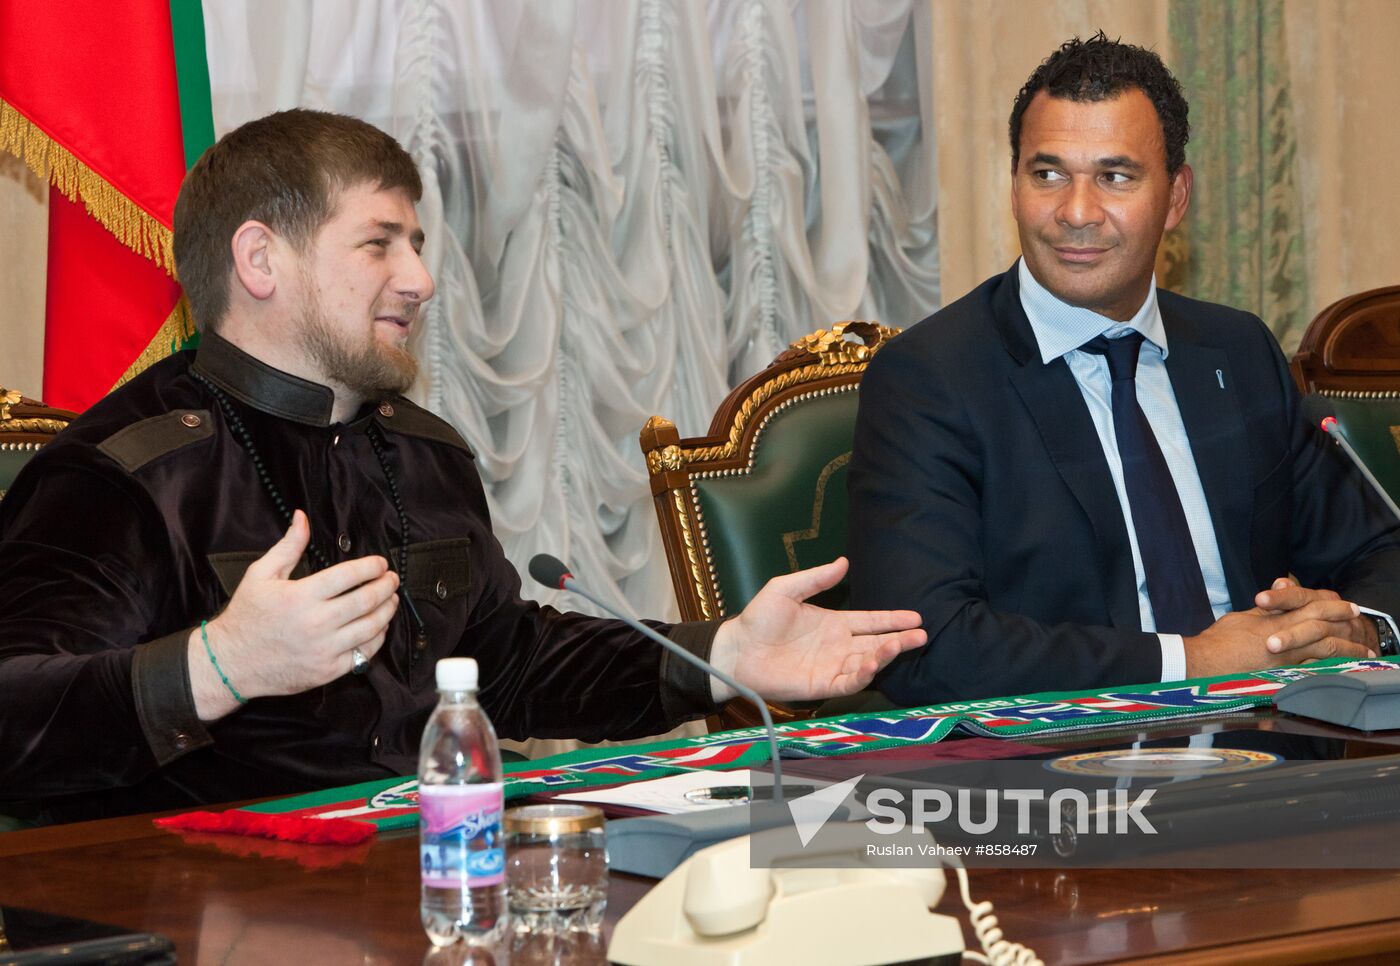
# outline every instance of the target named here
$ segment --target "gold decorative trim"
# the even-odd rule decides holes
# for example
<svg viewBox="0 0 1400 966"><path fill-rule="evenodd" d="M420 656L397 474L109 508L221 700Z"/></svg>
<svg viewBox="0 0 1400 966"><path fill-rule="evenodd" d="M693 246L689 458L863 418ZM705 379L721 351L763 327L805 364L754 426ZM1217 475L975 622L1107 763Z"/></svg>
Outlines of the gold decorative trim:
<svg viewBox="0 0 1400 966"><path fill-rule="evenodd" d="M0 149L21 159L37 177L48 182L71 201L82 203L88 212L124 245L153 262L174 279L173 231L94 171L8 103L0 98Z"/></svg>
<svg viewBox="0 0 1400 966"><path fill-rule="evenodd" d="M122 386L150 366L175 353L195 334L195 328L186 297L182 294L172 311L150 342L112 387L112 391Z"/></svg>
<svg viewBox="0 0 1400 966"><path fill-rule="evenodd" d="M659 449L654 449L646 454L646 462L650 476L656 476L663 472L680 470L684 464L681 448L677 445L671 444Z"/></svg>
<svg viewBox="0 0 1400 966"><path fill-rule="evenodd" d="M903 330L884 326L874 322L840 322L828 330L819 330L791 344L791 349L817 355L821 361L788 371L759 386L742 403L731 424L727 440L724 444L681 450L685 464L731 458L737 454L744 429L758 408L775 394L808 381L858 373L864 370L875 353ZM843 337L848 330L865 335L864 330L869 332L867 344L852 343Z"/></svg>
<svg viewBox="0 0 1400 966"><path fill-rule="evenodd" d="M18 433L56 434L68 426L66 421L43 418L24 418L22 419L4 419L2 428L7 432Z"/></svg>
<svg viewBox="0 0 1400 966"><path fill-rule="evenodd" d="M0 428L8 433L19 434L23 433L52 435L57 433L68 426L67 420L44 417L13 417L11 408L24 402L24 396L18 391L0 387ZM0 449L21 449L38 448L39 444L23 444L2 442Z"/></svg>
<svg viewBox="0 0 1400 966"><path fill-rule="evenodd" d="M838 364L830 366L818 363L791 370L760 386L743 402L731 425L728 440L723 444L682 450L682 457L685 463L705 462L731 458L737 454L744 429L758 408L772 396L795 385L814 379L855 373L863 370L867 363Z"/></svg>
<svg viewBox="0 0 1400 966"><path fill-rule="evenodd" d="M795 552L795 543L817 538L820 533L820 519L824 504L824 497L829 479L836 471L849 463L852 455L852 450L836 457L824 466L818 477L812 510L811 526L803 530L785 532L782 537L790 566L793 571L800 569Z"/></svg>
<svg viewBox="0 0 1400 966"><path fill-rule="evenodd" d="M816 397L843 393L853 391L859 387L857 383L848 383L816 389L790 397L781 404L764 414L762 423L756 428L752 437L745 466L706 470L697 470L691 475L695 479L700 479L747 475L751 472L757 449L766 427L775 418L792 406Z"/></svg>
<svg viewBox="0 0 1400 966"><path fill-rule="evenodd" d="M694 588L699 601L702 618L706 620L714 619L715 615L706 586L700 553L694 537L689 509L686 504L685 493L678 489L673 491L673 505L678 519L681 536L690 570ZM709 555L707 545L703 551L707 562Z"/></svg>
<svg viewBox="0 0 1400 966"><path fill-rule="evenodd" d="M744 433L760 408L776 394L808 382L859 374L865 369L874 353L902 330L873 322L849 321L812 334L792 344L777 362L797 361L806 356L815 356L817 361L789 370L762 383L742 401L731 421L727 438L724 443L687 449L674 444L657 447L644 453L649 475L653 478L664 472L685 470L688 465L731 459L738 454ZM754 434L747 467L695 471L689 486L689 504L681 489L669 489L690 576L702 617L710 620L724 615L723 593L719 587L694 480L721 476L742 475L751 471L754 450L768 421L793 403L819 395L850 391L859 387L853 382L844 385L826 386L795 396L765 415ZM674 424L660 416L650 417L642 434L665 428L674 429ZM825 475L819 493L814 528L819 527L820 502L824 497ZM851 341L845 337L848 331L863 338L864 344ZM789 559L794 553L789 546Z"/></svg>
<svg viewBox="0 0 1400 966"><path fill-rule="evenodd" d="M1388 428L1396 444L1397 452L1400 452L1400 425L1393 425Z"/></svg>
<svg viewBox="0 0 1400 966"><path fill-rule="evenodd" d="M875 321L850 320L834 324L830 330L821 329L809 334L790 344L791 349L807 352L818 357L823 365L830 366L858 363L865 364L887 342L900 333L901 329L884 326ZM848 331L862 337L863 343L852 342L845 337Z"/></svg>

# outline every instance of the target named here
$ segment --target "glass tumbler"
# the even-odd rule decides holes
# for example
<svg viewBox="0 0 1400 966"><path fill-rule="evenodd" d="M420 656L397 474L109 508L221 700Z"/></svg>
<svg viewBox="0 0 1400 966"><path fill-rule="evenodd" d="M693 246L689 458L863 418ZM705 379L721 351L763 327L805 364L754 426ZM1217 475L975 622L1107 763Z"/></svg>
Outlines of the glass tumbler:
<svg viewBox="0 0 1400 966"><path fill-rule="evenodd" d="M607 894L607 858L603 813L596 807L575 804L553 803L515 807L504 814L508 895L511 914L517 932L560 933L579 931L596 932L600 927Z"/></svg>

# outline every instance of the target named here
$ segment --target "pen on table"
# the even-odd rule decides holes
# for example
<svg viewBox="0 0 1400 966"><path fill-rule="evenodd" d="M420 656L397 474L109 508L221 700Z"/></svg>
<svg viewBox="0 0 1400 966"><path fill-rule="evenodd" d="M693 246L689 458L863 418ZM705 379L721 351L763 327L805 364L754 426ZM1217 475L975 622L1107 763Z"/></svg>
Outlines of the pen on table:
<svg viewBox="0 0 1400 966"><path fill-rule="evenodd" d="M773 786L758 786L724 785L694 789L686 793L686 798L695 803L702 803L711 801L722 802L738 802L752 800L772 799L773 795ZM808 785L790 785L784 784L784 797L805 795L816 791L816 787Z"/></svg>

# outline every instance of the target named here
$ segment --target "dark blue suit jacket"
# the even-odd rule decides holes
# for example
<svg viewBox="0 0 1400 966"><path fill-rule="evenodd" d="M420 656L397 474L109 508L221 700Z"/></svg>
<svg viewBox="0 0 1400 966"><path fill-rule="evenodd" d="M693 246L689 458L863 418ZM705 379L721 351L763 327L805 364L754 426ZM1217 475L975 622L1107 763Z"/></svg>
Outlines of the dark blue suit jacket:
<svg viewBox="0 0 1400 966"><path fill-rule="evenodd" d="M863 380L855 446L849 472L852 607L917 609L931 640L926 648L900 656L876 682L900 706L966 698L1159 681L1162 655L1156 636L1142 631L1127 529L1102 447L1077 384L1063 358L1044 365L1019 298L1015 267L900 335L876 355ZM1251 314L1158 291L1168 345L1167 370L1188 434L1213 521L1233 609L1250 609L1255 593L1291 572L1306 586L1335 589L1350 600L1400 616L1400 527L1338 450L1298 416L1298 396L1281 351L1262 321Z"/></svg>

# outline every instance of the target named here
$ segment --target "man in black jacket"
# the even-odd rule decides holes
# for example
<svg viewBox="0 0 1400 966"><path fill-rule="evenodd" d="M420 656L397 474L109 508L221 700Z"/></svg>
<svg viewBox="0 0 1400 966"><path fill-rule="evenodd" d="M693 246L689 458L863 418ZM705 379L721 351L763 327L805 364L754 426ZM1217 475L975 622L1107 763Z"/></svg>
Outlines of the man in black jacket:
<svg viewBox="0 0 1400 966"><path fill-rule="evenodd" d="M493 536L483 489L469 447L449 425L402 397L417 368L404 343L434 285L418 254L424 239L413 207L422 190L413 161L390 136L352 118L298 110L253 121L221 138L186 178L175 213L175 252L180 276L204 336L200 349L161 362L91 408L30 462L0 506L0 800L41 802L45 819L69 819L302 791L414 772L421 729L435 701L434 664L442 656L473 656L481 664L481 701L503 736L624 737L651 734L711 711L724 698L702 674L621 624L543 608L519 597L520 582ZM896 653L924 642L915 614L837 614L802 603L845 573L840 562L774 580L731 622L670 627L671 636L774 699L816 697L859 690Z"/></svg>

